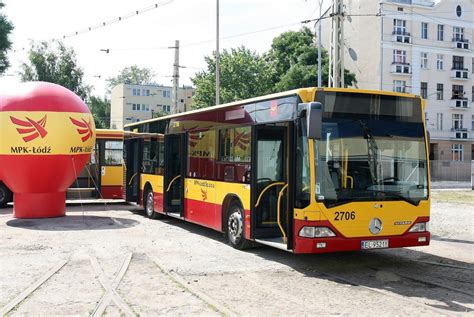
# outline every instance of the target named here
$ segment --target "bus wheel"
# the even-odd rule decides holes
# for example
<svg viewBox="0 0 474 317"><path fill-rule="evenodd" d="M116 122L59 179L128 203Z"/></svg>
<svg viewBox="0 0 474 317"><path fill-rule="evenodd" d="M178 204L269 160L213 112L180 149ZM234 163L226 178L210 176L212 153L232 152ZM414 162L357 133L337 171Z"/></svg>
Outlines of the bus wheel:
<svg viewBox="0 0 474 317"><path fill-rule="evenodd" d="M227 226L227 235L229 243L231 246L237 249L242 250L250 247L250 242L246 239L244 229L245 222L244 221L244 212L240 205L236 203L232 203L229 208Z"/></svg>
<svg viewBox="0 0 474 317"><path fill-rule="evenodd" d="M148 188L145 193L144 198L144 209L146 214L148 218L153 219L157 219L159 216L159 214L154 211L154 196L153 192L151 188Z"/></svg>
<svg viewBox="0 0 474 317"><path fill-rule="evenodd" d="M11 200L11 193L7 187L4 184L0 183L0 208L6 207L7 205Z"/></svg>

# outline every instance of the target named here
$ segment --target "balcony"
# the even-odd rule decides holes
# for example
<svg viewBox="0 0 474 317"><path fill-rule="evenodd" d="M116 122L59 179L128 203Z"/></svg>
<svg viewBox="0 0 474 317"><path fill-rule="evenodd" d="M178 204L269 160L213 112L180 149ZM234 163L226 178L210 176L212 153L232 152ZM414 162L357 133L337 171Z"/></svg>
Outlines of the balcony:
<svg viewBox="0 0 474 317"><path fill-rule="evenodd" d="M410 44L411 42L411 36L409 32L401 31L393 31L392 34L392 41L401 43Z"/></svg>
<svg viewBox="0 0 474 317"><path fill-rule="evenodd" d="M455 128L451 129L454 133L452 136L453 139L468 139L469 137L469 133L468 135L467 129L453 129Z"/></svg>
<svg viewBox="0 0 474 317"><path fill-rule="evenodd" d="M391 73L394 74L407 75L411 75L411 66L409 63L397 62L392 62L391 69Z"/></svg>
<svg viewBox="0 0 474 317"><path fill-rule="evenodd" d="M470 80L469 71L470 70L462 68L464 69L452 69L451 72L451 77L452 79L463 80Z"/></svg>
<svg viewBox="0 0 474 317"><path fill-rule="evenodd" d="M451 102L451 108L456 109L465 110L470 108L469 105L468 99L453 99Z"/></svg>
<svg viewBox="0 0 474 317"><path fill-rule="evenodd" d="M469 41L468 39L460 38L453 38L452 41L452 47L456 49L469 50Z"/></svg>

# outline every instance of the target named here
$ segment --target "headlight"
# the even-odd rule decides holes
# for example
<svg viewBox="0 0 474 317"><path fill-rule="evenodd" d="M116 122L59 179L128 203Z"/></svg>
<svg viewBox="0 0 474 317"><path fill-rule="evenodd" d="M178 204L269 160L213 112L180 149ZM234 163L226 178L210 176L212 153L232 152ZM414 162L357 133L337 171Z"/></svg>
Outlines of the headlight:
<svg viewBox="0 0 474 317"><path fill-rule="evenodd" d="M412 228L408 231L411 232L423 232L428 231L429 225L428 227L428 222L421 222L423 223L418 223L414 224Z"/></svg>
<svg viewBox="0 0 474 317"><path fill-rule="evenodd" d="M300 230L299 235L301 237L313 238L318 237L332 237L336 236L334 232L330 229L326 227L315 227L305 226Z"/></svg>

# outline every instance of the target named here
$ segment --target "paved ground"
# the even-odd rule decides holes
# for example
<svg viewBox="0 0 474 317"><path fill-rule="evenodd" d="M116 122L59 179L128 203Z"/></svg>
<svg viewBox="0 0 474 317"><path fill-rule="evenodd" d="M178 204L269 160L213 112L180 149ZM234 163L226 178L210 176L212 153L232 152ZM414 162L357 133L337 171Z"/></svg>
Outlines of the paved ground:
<svg viewBox="0 0 474 317"><path fill-rule="evenodd" d="M300 256L265 247L261 247L242 252L230 248L219 233L174 219L150 220L144 217L132 205L108 205L68 206L67 217L41 220L20 220L11 217L12 208L0 210L0 314L25 315L202 315L361 315L473 315L474 303L474 195L472 191L458 192L434 191L433 196L431 229L434 236L430 247L403 249Z"/></svg>

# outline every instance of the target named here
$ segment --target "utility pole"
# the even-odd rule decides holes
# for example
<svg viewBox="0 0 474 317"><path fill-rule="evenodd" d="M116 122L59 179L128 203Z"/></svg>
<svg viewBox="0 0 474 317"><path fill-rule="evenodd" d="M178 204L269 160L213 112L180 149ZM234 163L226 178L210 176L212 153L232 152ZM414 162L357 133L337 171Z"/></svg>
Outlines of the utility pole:
<svg viewBox="0 0 474 317"><path fill-rule="evenodd" d="M172 99L172 103L171 112L172 114L179 113L181 109L178 109L178 98L179 76L179 40L175 41L175 47L171 47L175 49L174 63L173 66L173 78Z"/></svg>
<svg viewBox="0 0 474 317"><path fill-rule="evenodd" d="M331 16L331 33L329 59L329 86L337 88L345 86L344 79L344 23L343 0L333 0Z"/></svg>
<svg viewBox="0 0 474 317"><path fill-rule="evenodd" d="M318 67L317 71L318 79L318 87L322 87L322 75L321 56L321 50L322 46L321 41L321 27L322 9L322 5L324 0L318 0L319 6L319 19L315 22L319 24L318 29Z"/></svg>
<svg viewBox="0 0 474 317"><path fill-rule="evenodd" d="M220 105L220 61L219 40L219 0L216 0L216 71L216 101L216 105Z"/></svg>

